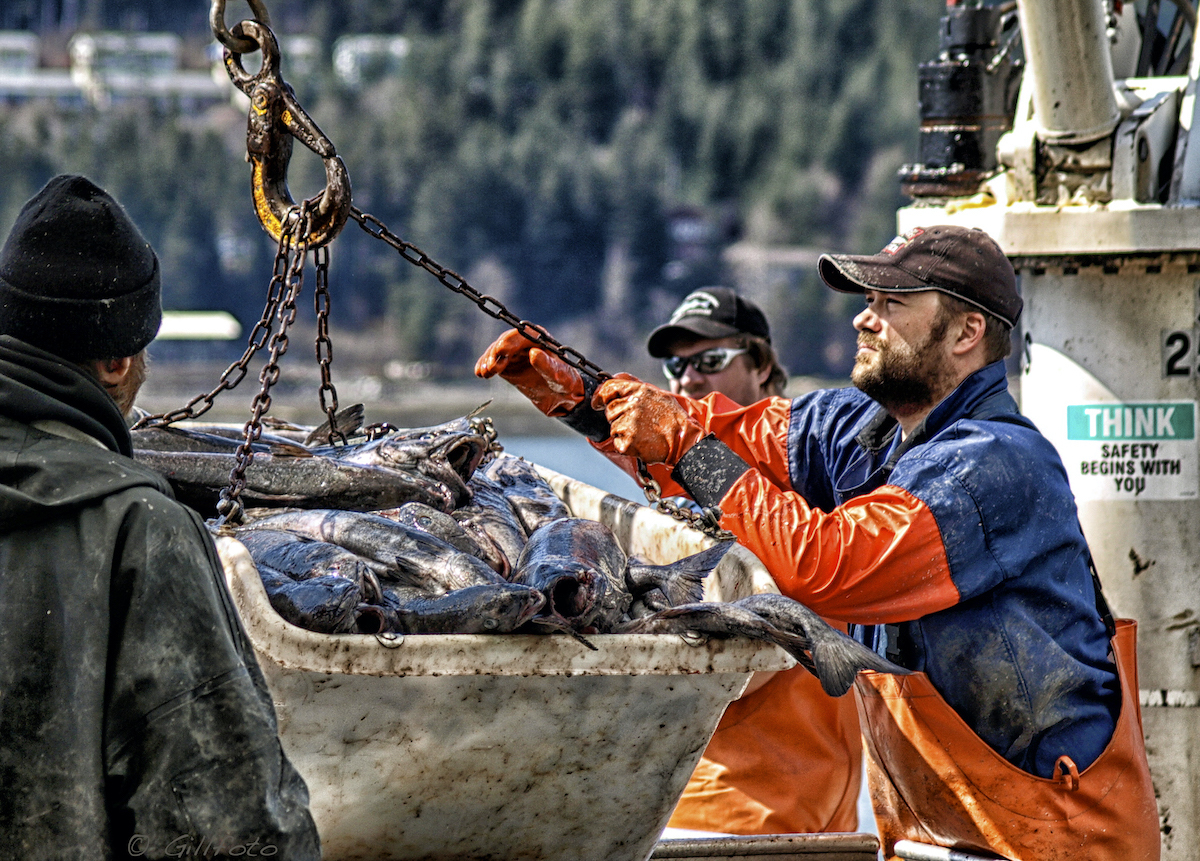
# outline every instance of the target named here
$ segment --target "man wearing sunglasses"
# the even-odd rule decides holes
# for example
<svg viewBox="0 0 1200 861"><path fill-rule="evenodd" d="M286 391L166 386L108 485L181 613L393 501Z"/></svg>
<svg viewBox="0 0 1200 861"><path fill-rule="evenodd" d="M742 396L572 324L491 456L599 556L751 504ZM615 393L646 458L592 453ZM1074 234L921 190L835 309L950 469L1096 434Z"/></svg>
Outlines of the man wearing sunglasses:
<svg viewBox="0 0 1200 861"><path fill-rule="evenodd" d="M723 398L688 400L623 375L593 390L568 366L504 335L476 365L479 376L501 375L518 385L547 415L561 416L627 470L641 459L667 493L681 493L724 512L719 522L762 560L783 592L823 615L858 626L863 639L914 673L905 677L862 672L856 683L860 720L868 751L871 794L886 857L902 839L1016 859L1078 857L1096 861L1160 858L1159 822L1139 715L1133 624L1107 613L1064 468L1054 447L1020 414L1008 391L1004 360L1022 307L1013 267L997 244L980 230L941 224L898 236L876 256L823 255L818 272L830 288L864 296L865 308L853 321L859 335L851 388L812 392L790 402L776 397L734 410Z"/></svg>
<svg viewBox="0 0 1200 861"><path fill-rule="evenodd" d="M663 369L670 392L699 399L712 392L719 392L743 407L768 396L782 396L787 377L772 348L767 320L759 307L726 287L707 287L689 294L674 311L669 322L655 329L648 341L649 355L663 360Z"/></svg>
<svg viewBox="0 0 1200 861"><path fill-rule="evenodd" d="M674 828L742 835L853 831L858 828L857 799L861 784L861 738L853 698L829 698L813 675L800 666L772 676L758 688L753 686L727 709L668 823ZM782 395L787 378L773 350L768 322L760 307L726 287L705 287L686 296L666 323L653 331L646 346L650 355L661 359L671 393L697 400L715 392L744 407L768 397Z"/></svg>

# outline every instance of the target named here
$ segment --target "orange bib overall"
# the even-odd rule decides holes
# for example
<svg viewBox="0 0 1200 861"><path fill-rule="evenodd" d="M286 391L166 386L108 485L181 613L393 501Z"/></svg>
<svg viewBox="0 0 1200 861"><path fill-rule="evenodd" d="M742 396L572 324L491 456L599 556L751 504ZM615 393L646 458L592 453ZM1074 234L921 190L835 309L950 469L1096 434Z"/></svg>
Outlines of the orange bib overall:
<svg viewBox="0 0 1200 861"><path fill-rule="evenodd" d="M891 859L895 841L905 839L969 851L997 853L1015 861L1157 861L1160 856L1159 820L1145 752L1138 697L1135 621L1119 619L1112 643L1121 684L1123 702L1113 736L1100 757L1080 774L1067 756L1059 757L1054 779L1042 779L1013 766L982 741L945 702L922 672L903 677L864 671L856 682L861 725L867 741L869 785L885 853Z"/></svg>
<svg viewBox="0 0 1200 861"><path fill-rule="evenodd" d="M857 826L857 799L860 787L862 747L853 695L834 698L824 693L817 678L801 666L778 673L761 688L729 705L669 821L671 827L744 835L803 832L854 831Z"/></svg>

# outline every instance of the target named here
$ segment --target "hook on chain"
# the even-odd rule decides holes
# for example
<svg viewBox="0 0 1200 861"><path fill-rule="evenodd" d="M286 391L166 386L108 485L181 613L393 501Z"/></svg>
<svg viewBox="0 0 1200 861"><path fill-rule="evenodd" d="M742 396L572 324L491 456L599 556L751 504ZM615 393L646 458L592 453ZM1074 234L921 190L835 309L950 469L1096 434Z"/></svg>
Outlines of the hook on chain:
<svg viewBox="0 0 1200 861"><path fill-rule="evenodd" d="M210 12L210 26L216 39L228 50L242 54L249 53L258 50L259 44L252 39L233 35L226 26L224 20L224 15L226 0L213 0ZM267 27L271 26L269 15L262 0L247 0L256 21Z"/></svg>
<svg viewBox="0 0 1200 861"><path fill-rule="evenodd" d="M233 84L250 98L247 131L247 159L252 167L251 186L256 213L266 233L279 242L287 216L297 207L287 187L287 171L292 152L293 139L297 139L322 159L327 183L320 195L309 199L312 212L311 233L306 237L310 248L318 248L327 244L339 234L350 214L352 199L348 173L333 144L301 107L292 89L280 76L280 52L277 40L269 28L259 20L243 20L233 27L231 37L245 40L262 52L262 67L251 75L242 65L242 52L225 45L224 56L225 66ZM214 0L214 11L223 4L222 0Z"/></svg>

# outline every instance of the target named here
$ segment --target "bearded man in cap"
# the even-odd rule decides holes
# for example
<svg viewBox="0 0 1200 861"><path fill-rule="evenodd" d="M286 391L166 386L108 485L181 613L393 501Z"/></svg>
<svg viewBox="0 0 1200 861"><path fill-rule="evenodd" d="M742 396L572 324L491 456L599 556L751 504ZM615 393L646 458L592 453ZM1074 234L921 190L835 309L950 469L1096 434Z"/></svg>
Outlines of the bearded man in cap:
<svg viewBox="0 0 1200 861"><path fill-rule="evenodd" d="M873 256L824 255L819 274L832 289L864 295L865 309L853 320L859 335L852 388L818 391L790 401L776 398L730 410L719 401L684 399L629 377L617 377L595 388L571 367L506 334L477 363L477 374L509 378L547 414L561 417L627 470L640 458L668 493L681 493L723 512L719 522L764 562L782 591L826 617L851 623L860 637L914 673L906 676L861 673L855 689L869 756L868 776L885 855L902 839L1017 859L1075 858L1152 861L1160 855L1157 811L1141 732L1132 626L1108 615L1060 457L1008 395L1004 361L1022 305L1013 268L997 244L981 230L934 225L900 237Z"/></svg>
<svg viewBox="0 0 1200 861"><path fill-rule="evenodd" d="M116 200L82 176L56 176L21 209L0 256L0 859L37 859L268 855L292 859L318 859L321 853L304 783L281 750L272 700L227 591L211 538L198 515L175 501L164 477L135 462L125 418L140 384L143 353L161 323L160 274L156 255Z"/></svg>

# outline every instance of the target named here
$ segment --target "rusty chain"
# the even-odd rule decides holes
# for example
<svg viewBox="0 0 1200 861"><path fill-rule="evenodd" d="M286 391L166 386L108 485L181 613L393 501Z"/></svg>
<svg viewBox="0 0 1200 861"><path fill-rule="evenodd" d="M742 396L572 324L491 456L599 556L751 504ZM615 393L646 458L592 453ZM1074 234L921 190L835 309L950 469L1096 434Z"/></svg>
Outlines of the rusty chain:
<svg viewBox="0 0 1200 861"><path fill-rule="evenodd" d="M336 389L332 381L331 370L333 347L329 332L330 299L328 277L329 260L327 245L313 250L316 279L314 302L317 329L315 349L321 376L321 383L318 394L319 403L327 417L330 429L327 440L331 445L338 441L347 444L347 436L338 428L336 416L339 407Z"/></svg>
<svg viewBox="0 0 1200 861"><path fill-rule="evenodd" d="M271 403L270 391L280 378L279 362L289 345L288 331L297 316L296 302L302 291L305 260L310 250L308 243L312 217L310 201L304 201L285 222L278 245L266 304L262 315L251 334L247 349L239 360L228 367L213 390L192 399L182 408L162 414L143 416L130 430L167 425L177 421L196 418L209 410L220 392L233 389L245 378L250 359L269 342L268 360L260 371L260 388L253 399L251 419L245 424L242 441L237 450L229 483L222 491L217 504L218 523L240 522L243 512L240 496L246 484L245 473L253 458L253 445L261 438L263 417ZM330 305L328 278L328 248L323 246L311 249L316 273L315 309L317 318L316 353L321 372L320 404L328 419L330 444L347 443L347 437L337 426L338 397L331 376L332 346L328 325Z"/></svg>
<svg viewBox="0 0 1200 861"><path fill-rule="evenodd" d="M359 223L365 232L389 245L411 264L427 271L446 287L474 302L484 313L507 324L541 347L553 353L580 372L598 381L610 379L611 375L601 369L576 350L562 344L537 325L519 318L510 312L500 301L489 295L482 294L455 272L440 265L419 248L395 235L377 218L351 206L350 217Z"/></svg>
<svg viewBox="0 0 1200 861"><path fill-rule="evenodd" d="M236 36L229 30L224 21L224 16L226 0L213 0L210 10L210 26L216 39L226 48L232 51L240 53L249 53L259 48L258 43L252 39L241 36ZM266 27L270 27L270 20L268 12L261 0L248 0L254 19Z"/></svg>
<svg viewBox="0 0 1200 861"><path fill-rule="evenodd" d="M244 509L239 498L246 485L245 473L254 458L253 446L261 437L263 416L271 404L270 390L280 378L279 361L288 348L288 330L295 320L297 312L296 302L303 285L303 272L308 250L307 238L311 228L311 211L306 201L284 224L280 239L280 255L288 261L285 278L286 286L275 317L279 327L270 338L268 359L260 372L260 388L252 402L251 418L244 427L244 437L236 452L235 464L230 474L229 485L223 489L217 502L218 524L241 522Z"/></svg>
<svg viewBox="0 0 1200 861"><path fill-rule="evenodd" d="M145 416L132 426L131 430L168 425L178 421L196 419L212 408L215 399L222 391L234 389L246 376L250 360L265 346L273 328L273 322L282 299L291 263L287 244L281 241L274 260L273 273L268 289L267 300L260 320L256 323L248 340L248 346L241 358L229 366L220 376L218 384L209 392L196 396L181 408L163 413Z"/></svg>
<svg viewBox="0 0 1200 861"><path fill-rule="evenodd" d="M498 300L475 289L463 277L439 264L419 248L395 235L376 217L351 206L350 215L368 235L387 243L408 262L430 273L447 288L470 299L486 314L509 325L539 346L556 355L572 367L600 382L612 377L576 350L560 343L539 326L516 317ZM687 524L718 540L729 540L736 537L719 526L721 511L715 507L693 511L661 496L661 487L649 472L645 463L638 459L636 479L653 508Z"/></svg>
<svg viewBox="0 0 1200 861"><path fill-rule="evenodd" d="M643 461L637 460L637 480L647 498L650 507L685 523L717 540L733 540L737 537L731 532L722 528L719 521L722 515L721 509L715 506L696 510L679 504L668 498L662 498L660 485L653 477Z"/></svg>

